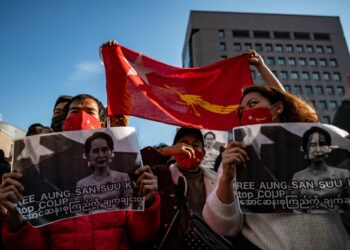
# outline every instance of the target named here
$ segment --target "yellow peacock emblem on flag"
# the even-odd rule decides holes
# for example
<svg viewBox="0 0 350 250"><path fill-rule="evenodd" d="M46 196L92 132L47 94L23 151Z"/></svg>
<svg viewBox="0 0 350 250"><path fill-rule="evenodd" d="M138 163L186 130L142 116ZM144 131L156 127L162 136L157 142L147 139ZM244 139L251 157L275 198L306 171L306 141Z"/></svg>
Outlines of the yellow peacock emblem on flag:
<svg viewBox="0 0 350 250"><path fill-rule="evenodd" d="M165 87L170 90L174 92L179 96L182 101L178 101L177 103L180 104L190 106L193 110L196 116L200 116L200 113L196 110L196 106L199 106L210 112L216 113L219 114L228 114L236 110L239 106L237 103L237 105L233 105L223 106L210 103L208 101L201 99L203 98L199 95L188 94L184 94L166 84L165 83Z"/></svg>

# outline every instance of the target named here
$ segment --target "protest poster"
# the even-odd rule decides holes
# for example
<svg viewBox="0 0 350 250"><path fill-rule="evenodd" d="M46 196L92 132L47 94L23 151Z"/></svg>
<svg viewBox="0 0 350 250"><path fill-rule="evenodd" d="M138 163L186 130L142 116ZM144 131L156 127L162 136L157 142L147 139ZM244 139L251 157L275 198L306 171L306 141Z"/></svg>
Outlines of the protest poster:
<svg viewBox="0 0 350 250"><path fill-rule="evenodd" d="M236 167L237 181L237 195L242 213L314 213L337 212L348 212L350 203L350 154L348 150L350 146L350 140L345 138L347 132L331 125L302 123L254 125L235 128L233 132L235 140L246 144L245 149L250 158L246 167Z"/></svg>
<svg viewBox="0 0 350 250"><path fill-rule="evenodd" d="M228 139L228 132L224 131L213 130L201 129L201 131L203 135L204 143L205 155L201 165L203 167L214 169L216 165L220 164L219 163L215 164L218 156L220 155L221 149L227 145Z"/></svg>
<svg viewBox="0 0 350 250"><path fill-rule="evenodd" d="M17 207L22 216L34 227L42 226L59 220L96 213L119 210L144 210L144 197L138 197L134 189L134 172L141 164L141 159L138 148L135 129L130 127L118 127L79 131L73 131L40 135L31 136L15 141L13 170L19 170L23 175L21 182L25 189L23 201Z"/></svg>

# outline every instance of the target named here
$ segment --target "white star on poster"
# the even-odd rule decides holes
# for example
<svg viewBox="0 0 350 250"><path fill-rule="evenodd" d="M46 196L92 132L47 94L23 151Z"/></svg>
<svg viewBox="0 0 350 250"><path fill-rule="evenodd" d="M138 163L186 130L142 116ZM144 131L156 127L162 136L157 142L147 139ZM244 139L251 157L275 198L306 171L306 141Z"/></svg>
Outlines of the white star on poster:
<svg viewBox="0 0 350 250"><path fill-rule="evenodd" d="M25 159L29 157L34 166L37 166L40 161L40 157L43 155L48 155L53 154L55 153L51 150L45 147L40 144L40 136L30 136L32 137L27 137L23 139L24 145L24 147L19 155L18 154L17 160Z"/></svg>
<svg viewBox="0 0 350 250"><path fill-rule="evenodd" d="M245 127L239 128L244 130L246 134L242 142L247 145L252 145L260 160L261 156L261 145L264 144L274 144L274 141L273 141L261 133L260 130L261 126L256 126L256 125L254 126Z"/></svg>
<svg viewBox="0 0 350 250"><path fill-rule="evenodd" d="M145 82L148 86L149 84L146 74L153 72L153 70L149 68L143 66L142 61L142 56L143 55L139 54L136 59L134 63L128 60L124 57L124 59L130 67L129 71L128 71L127 75L135 75L139 76L142 80L144 82Z"/></svg>

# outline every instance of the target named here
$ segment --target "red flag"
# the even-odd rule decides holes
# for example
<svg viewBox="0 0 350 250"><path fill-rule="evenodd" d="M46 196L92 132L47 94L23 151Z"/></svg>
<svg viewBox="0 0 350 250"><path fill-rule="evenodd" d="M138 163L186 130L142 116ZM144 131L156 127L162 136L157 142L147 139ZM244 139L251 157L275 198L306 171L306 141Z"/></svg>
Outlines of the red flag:
<svg viewBox="0 0 350 250"><path fill-rule="evenodd" d="M180 68L168 65L119 45L101 47L106 74L108 107L108 115L130 115L180 126L221 130L230 130L235 126L239 126L239 120L236 113L243 87L252 84L248 57L244 55L223 60L207 66L196 68Z"/></svg>

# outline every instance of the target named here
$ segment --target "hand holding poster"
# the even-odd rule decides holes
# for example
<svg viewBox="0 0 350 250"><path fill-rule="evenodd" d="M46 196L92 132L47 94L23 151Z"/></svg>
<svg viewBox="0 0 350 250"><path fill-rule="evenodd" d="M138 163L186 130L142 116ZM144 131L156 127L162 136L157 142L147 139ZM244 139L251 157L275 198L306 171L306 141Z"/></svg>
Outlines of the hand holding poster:
<svg viewBox="0 0 350 250"><path fill-rule="evenodd" d="M350 211L350 162L348 149L350 144L349 140L344 137L346 132L330 125L299 123L257 125L241 127L234 129L234 136L236 140L247 145L246 150L250 158L246 168L237 168L237 193L242 213L303 213L346 212Z"/></svg>
<svg viewBox="0 0 350 250"><path fill-rule="evenodd" d="M24 219L34 226L42 226L52 222L81 215L116 210L144 210L144 197L137 196L133 182L130 177L141 163L134 129L129 127L116 128L77 131L31 136L15 142L13 169L22 172L23 176L21 182L25 189L23 201L17 206Z"/></svg>

